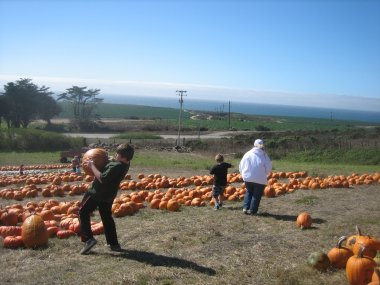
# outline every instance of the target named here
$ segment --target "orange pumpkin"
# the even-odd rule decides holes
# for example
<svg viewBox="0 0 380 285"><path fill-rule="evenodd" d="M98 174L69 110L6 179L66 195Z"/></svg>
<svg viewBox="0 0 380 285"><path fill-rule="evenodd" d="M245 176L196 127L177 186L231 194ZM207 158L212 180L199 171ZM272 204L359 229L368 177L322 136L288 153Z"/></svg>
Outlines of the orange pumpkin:
<svg viewBox="0 0 380 285"><path fill-rule="evenodd" d="M82 166L83 170L87 175L94 176L92 169L88 166L88 162L92 159L93 160L96 167L99 171L102 171L108 161L108 155L106 151L106 150L99 148L95 148L87 151L83 156L82 162Z"/></svg>
<svg viewBox="0 0 380 285"><path fill-rule="evenodd" d="M18 215L16 212L12 211L10 211L6 210L1 216L0 221L2 225L7 226L17 226L18 220Z"/></svg>
<svg viewBox="0 0 380 285"><path fill-rule="evenodd" d="M379 285L380 283L380 267L378 267L374 269L374 272L372 276L372 282L367 284L370 285Z"/></svg>
<svg viewBox="0 0 380 285"><path fill-rule="evenodd" d="M353 251L354 255L357 255L360 249L361 245L364 246L364 250L363 255L370 256L368 257L374 258L376 255L378 247L380 243L376 238L362 234L361 230L356 224L356 235L350 236L348 240L347 241L346 246L349 248Z"/></svg>
<svg viewBox="0 0 380 285"><path fill-rule="evenodd" d="M48 233L43 219L38 215L34 214L26 218L22 225L21 230L21 234L25 247L30 248L34 248L42 246L46 246L48 242Z"/></svg>
<svg viewBox="0 0 380 285"><path fill-rule="evenodd" d="M23 246L23 241L21 236L8 236L4 238L3 243L4 248L11 248L15 249L20 247Z"/></svg>
<svg viewBox="0 0 380 285"><path fill-rule="evenodd" d="M176 201L178 200L172 199L171 199L167 202L167 206L166 206L168 211L178 211L180 207L180 204Z"/></svg>
<svg viewBox="0 0 380 285"><path fill-rule="evenodd" d="M342 246L342 244L347 238L346 236L342 236L338 241L336 247L332 248L328 253L328 255L330 262L332 266L339 269L344 268L345 268L347 261L353 254L351 250L347 248Z"/></svg>
<svg viewBox="0 0 380 285"><path fill-rule="evenodd" d="M373 272L376 265L375 261L368 257L363 256L364 247L361 245L358 255L354 255L349 258L346 265L346 274L349 284L356 284L360 285L363 284L367 284L371 281Z"/></svg>
<svg viewBox="0 0 380 285"><path fill-rule="evenodd" d="M306 229L311 227L312 223L312 219L310 215L306 212L303 212L298 215L296 222L297 227L301 228L302 229Z"/></svg>

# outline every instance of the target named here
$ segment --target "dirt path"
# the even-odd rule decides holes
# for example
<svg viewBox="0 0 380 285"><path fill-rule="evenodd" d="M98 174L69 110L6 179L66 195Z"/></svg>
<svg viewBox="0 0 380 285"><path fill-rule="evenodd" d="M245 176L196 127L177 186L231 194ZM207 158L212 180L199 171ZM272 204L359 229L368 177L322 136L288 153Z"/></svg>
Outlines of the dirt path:
<svg viewBox="0 0 380 285"><path fill-rule="evenodd" d="M208 139L228 138L230 137L237 134L248 133L252 133L252 131L241 131L237 132L237 131L233 132L229 131L225 131L221 132L217 132L200 134L193 135L195 134L181 134L180 137L181 139L185 138L186 139L199 139L197 138ZM103 139L108 139L114 136L118 135L118 133L65 133L64 135L71 137L80 137L96 139L96 138ZM178 138L178 134L160 134L160 136L164 139L176 139Z"/></svg>

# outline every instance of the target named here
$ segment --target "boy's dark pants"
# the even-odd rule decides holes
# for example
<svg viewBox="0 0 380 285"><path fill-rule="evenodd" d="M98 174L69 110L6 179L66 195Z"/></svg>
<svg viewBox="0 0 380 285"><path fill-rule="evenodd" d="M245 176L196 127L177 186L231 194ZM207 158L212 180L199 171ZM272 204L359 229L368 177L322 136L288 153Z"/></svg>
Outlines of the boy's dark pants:
<svg viewBox="0 0 380 285"><path fill-rule="evenodd" d="M86 241L91 238L93 238L93 234L91 228L90 214L98 208L104 228L105 237L108 245L117 245L118 242L115 223L113 218L111 209L113 202L99 202L94 199L87 193L86 193L83 198L79 211L79 216L81 231L82 240Z"/></svg>

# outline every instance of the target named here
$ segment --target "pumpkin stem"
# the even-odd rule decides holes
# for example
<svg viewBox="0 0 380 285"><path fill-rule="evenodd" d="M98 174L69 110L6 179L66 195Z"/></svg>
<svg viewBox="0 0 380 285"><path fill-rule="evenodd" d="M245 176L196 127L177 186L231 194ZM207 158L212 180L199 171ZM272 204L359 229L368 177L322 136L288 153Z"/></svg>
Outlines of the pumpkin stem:
<svg viewBox="0 0 380 285"><path fill-rule="evenodd" d="M356 255L360 258L363 258L363 253L365 249L365 246L362 244L360 244L360 248L358 254Z"/></svg>
<svg viewBox="0 0 380 285"><path fill-rule="evenodd" d="M342 244L347 238L347 236L343 236L341 237L340 237L337 243L336 247L338 248L342 248Z"/></svg>
<svg viewBox="0 0 380 285"><path fill-rule="evenodd" d="M357 235L361 236L362 234L360 228L359 229L358 225L354 226L356 227L356 231Z"/></svg>

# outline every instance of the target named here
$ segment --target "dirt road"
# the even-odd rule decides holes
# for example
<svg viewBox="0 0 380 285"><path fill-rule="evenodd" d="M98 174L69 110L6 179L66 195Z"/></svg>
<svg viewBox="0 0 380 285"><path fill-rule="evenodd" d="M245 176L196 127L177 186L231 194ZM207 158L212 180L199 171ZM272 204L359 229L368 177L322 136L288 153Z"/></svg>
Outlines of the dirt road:
<svg viewBox="0 0 380 285"><path fill-rule="evenodd" d="M249 133L252 131L248 132L241 132L243 131L235 132L231 132L225 131L227 132L219 132L200 134L195 134L197 135L191 134L181 134L180 137L181 139L185 138L186 139L199 139L197 138L206 139L228 138L235 134L242 133ZM119 134L115 133L65 133L66 136L75 137L82 137L94 139L107 139ZM160 134L160 136L164 139L177 139L179 135L175 134Z"/></svg>

